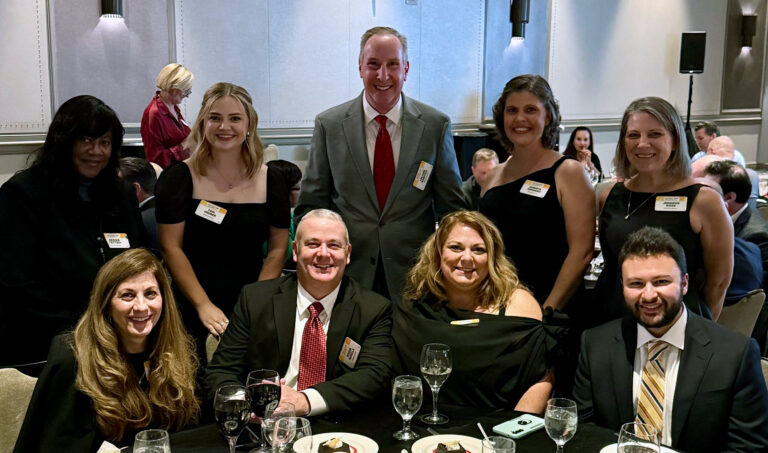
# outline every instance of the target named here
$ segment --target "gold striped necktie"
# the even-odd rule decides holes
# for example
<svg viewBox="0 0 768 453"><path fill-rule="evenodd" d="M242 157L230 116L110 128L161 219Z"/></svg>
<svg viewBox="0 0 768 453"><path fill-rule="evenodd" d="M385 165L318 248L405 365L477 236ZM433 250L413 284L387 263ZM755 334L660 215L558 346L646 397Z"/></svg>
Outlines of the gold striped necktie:
<svg viewBox="0 0 768 453"><path fill-rule="evenodd" d="M648 424L656 428L660 440L662 435L665 386L665 359L669 344L663 341L653 341L646 344L648 351L646 362L641 375L641 385L638 400L636 421L642 423Z"/></svg>

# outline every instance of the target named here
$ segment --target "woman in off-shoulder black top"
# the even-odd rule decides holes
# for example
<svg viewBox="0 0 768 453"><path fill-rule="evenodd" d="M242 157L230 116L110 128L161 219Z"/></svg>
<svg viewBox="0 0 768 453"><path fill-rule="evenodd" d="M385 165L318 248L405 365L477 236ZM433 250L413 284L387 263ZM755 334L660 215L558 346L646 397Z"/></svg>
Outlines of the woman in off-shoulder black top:
<svg viewBox="0 0 768 453"><path fill-rule="evenodd" d="M198 344L198 351L203 353L206 334L221 335L228 326L228 318L244 285L255 281L279 277L286 254L290 220L289 192L281 175L263 165L263 147L256 133L258 119L248 92L241 87L227 83L217 83L206 91L200 112L188 140L193 154L189 159L172 166L162 173L156 188L156 213L159 241L185 314L185 323ZM266 258L262 248L265 241L269 243Z"/></svg>

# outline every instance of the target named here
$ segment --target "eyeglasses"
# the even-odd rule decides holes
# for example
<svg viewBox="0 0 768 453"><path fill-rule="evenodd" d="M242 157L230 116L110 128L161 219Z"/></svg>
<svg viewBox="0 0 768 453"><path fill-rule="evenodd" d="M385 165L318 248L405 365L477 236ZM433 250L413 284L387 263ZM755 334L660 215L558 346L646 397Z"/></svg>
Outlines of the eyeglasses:
<svg viewBox="0 0 768 453"><path fill-rule="evenodd" d="M187 89L182 91L182 98L184 98L189 97L192 91L191 89Z"/></svg>

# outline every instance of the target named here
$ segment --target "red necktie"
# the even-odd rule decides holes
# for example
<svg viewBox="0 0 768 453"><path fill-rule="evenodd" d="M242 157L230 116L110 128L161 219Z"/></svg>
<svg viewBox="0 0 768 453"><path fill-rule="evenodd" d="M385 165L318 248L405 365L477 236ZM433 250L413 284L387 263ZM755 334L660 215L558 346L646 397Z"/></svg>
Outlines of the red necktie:
<svg viewBox="0 0 768 453"><path fill-rule="evenodd" d="M376 140L374 155L373 173L376 192L380 210L383 211L395 174L395 166L392 145L390 136L386 128L387 117L383 115L379 115L375 119L380 125Z"/></svg>
<svg viewBox="0 0 768 453"><path fill-rule="evenodd" d="M303 331L298 378L297 390L301 391L314 385L325 381L326 353L326 342L322 324L319 318L319 314L324 310L323 305L319 302L314 302L308 309L310 313L310 318L306 323Z"/></svg>

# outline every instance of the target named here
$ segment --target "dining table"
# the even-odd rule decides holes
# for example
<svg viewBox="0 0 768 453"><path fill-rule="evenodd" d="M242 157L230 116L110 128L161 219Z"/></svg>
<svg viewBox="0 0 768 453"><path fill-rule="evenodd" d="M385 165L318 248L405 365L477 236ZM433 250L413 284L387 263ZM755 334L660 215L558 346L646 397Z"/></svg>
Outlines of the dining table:
<svg viewBox="0 0 768 453"><path fill-rule="evenodd" d="M373 402L367 406L352 412L333 414L316 417L310 417L313 434L338 432L359 434L373 439L378 445L378 451L384 453L411 453L411 447L414 441L401 441L394 439L393 433L403 427L403 421L394 409L390 401L384 400ZM494 426L523 414L513 410L454 406L440 403L438 407L441 414L449 416L449 422L442 425L427 425L418 420L419 415L428 412L431 404L424 405L420 414L415 416L411 424L412 429L421 437L431 436L435 432L442 434L462 435L482 439L477 423L481 424L489 436L495 435L492 430ZM229 452L226 440L219 432L216 423L210 422L197 427L170 434L171 447L172 453L225 453ZM606 446L617 442L617 432L589 423L579 423L576 434L565 446L565 453L598 453ZM544 453L556 451L556 446L543 428L516 441L516 453ZM239 439L238 444L251 443L249 437L244 430ZM249 448L240 448L238 452L248 452ZM432 428L432 434L426 428ZM359 453L373 453L367 451Z"/></svg>

